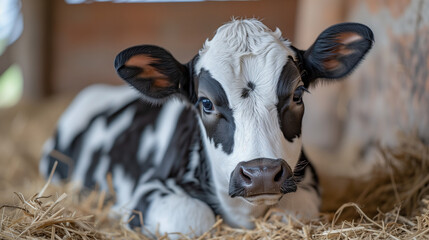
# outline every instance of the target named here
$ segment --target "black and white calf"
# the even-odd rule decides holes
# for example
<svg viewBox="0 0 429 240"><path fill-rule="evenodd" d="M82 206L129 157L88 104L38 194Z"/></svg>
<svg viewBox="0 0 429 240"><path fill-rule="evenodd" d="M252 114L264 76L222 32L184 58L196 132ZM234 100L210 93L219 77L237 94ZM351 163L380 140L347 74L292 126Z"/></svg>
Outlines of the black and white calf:
<svg viewBox="0 0 429 240"><path fill-rule="evenodd" d="M302 149L301 127L304 110L303 96L309 87L315 84L318 78L335 79L347 76L373 45L373 35L370 29L363 25L355 23L346 23L333 26L324 31L307 51L298 50L282 37L280 30L272 31L255 19L245 20L234 20L220 27L213 38L207 41L197 55L189 63L182 65L168 52L161 47L147 45L137 46L124 50L116 56L115 67L119 75L133 87L92 86L80 93L60 119L55 136L46 143L40 169L44 175L48 175L58 154L51 154L58 151L72 159L67 163L61 161L54 176L57 180L68 179L82 186L91 188L97 185L102 189L108 190L106 175L111 172L116 195L116 210L124 211L131 215L133 210L141 211L147 228L154 231L159 224L159 232L194 232L202 235L215 221L215 215L219 215L231 226L252 227L252 218L263 215L271 206L302 219L310 219L318 216L320 200L316 173L306 158ZM140 224L137 217L130 224L135 227Z"/></svg>

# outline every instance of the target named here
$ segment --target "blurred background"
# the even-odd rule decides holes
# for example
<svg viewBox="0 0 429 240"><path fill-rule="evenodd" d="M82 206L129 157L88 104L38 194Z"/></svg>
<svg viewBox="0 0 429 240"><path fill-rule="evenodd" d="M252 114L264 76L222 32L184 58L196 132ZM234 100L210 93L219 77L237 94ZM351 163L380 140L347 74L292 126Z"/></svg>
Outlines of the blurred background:
<svg viewBox="0 0 429 240"><path fill-rule="evenodd" d="M306 112L304 117L303 136L305 147L321 176L326 195L332 192L339 194L347 190L349 180L365 178L375 168L383 165L378 146L397 146L399 133L411 135L427 145L429 140L429 1L421 0L347 0L271 0L249 1L93 1L77 0L0 0L0 163L3 167L0 176L0 192L9 186L28 181L37 176L38 160L43 142L52 134L57 119L76 93L87 86L96 83L123 84L114 71L113 60L119 51L135 44L156 44L169 50L180 62L186 62L194 56L207 38L211 38L218 27L233 17L254 17L262 20L271 29L279 28L288 39L298 48L307 49L321 31L333 24L346 21L360 22L369 26L375 34L375 45L365 60L352 75L342 81L310 89L311 94L305 96ZM25 176L11 183L12 176Z"/></svg>

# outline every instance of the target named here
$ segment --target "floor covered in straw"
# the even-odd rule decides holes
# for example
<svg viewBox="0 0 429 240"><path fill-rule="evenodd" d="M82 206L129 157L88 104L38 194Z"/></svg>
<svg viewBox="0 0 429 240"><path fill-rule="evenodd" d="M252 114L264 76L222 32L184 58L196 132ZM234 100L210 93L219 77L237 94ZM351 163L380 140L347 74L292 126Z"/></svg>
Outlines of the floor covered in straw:
<svg viewBox="0 0 429 240"><path fill-rule="evenodd" d="M109 218L108 214L112 201L102 192L94 192L84 195L79 194L68 186L54 186L38 175L38 161L42 144L51 135L58 117L70 100L62 98L40 103L22 104L18 107L0 111L0 239L145 239L152 238L167 239L172 236L155 234L148 236L129 230L118 220ZM210 231L199 237L175 233L174 238L191 239L429 239L429 146L415 137L403 134L398 136L399 146L393 149L379 148L380 153L385 161L385 165L375 170L372 179L363 181L334 179L334 181L347 181L348 193L339 197L331 195L335 190L329 190L328 181L321 181L324 188L322 212L320 218L309 223L304 223L291 219L287 224L279 220L283 217L275 212L268 212L264 218L255 219L256 228L252 230L231 228L222 223L220 217Z"/></svg>

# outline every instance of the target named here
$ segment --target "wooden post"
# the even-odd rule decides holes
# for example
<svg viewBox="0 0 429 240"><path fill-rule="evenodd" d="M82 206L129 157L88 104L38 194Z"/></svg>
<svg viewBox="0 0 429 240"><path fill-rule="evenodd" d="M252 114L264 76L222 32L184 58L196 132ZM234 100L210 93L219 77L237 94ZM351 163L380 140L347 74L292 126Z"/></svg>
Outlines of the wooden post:
<svg viewBox="0 0 429 240"><path fill-rule="evenodd" d="M24 18L24 29L21 36L10 48L11 59L13 62L18 64L22 71L24 80L23 93L23 98L27 100L34 100L42 97L49 93L49 75L47 70L48 66L49 50L49 38L48 34L50 22L49 17L51 14L49 10L51 0L33 0L31 1L22 1L22 11Z"/></svg>

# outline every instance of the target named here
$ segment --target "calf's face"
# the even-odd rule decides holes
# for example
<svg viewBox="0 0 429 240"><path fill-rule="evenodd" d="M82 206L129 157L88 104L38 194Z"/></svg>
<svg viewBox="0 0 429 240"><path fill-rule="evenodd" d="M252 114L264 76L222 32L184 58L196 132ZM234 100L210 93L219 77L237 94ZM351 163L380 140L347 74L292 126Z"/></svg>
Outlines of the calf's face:
<svg viewBox="0 0 429 240"><path fill-rule="evenodd" d="M333 79L344 77L355 67L371 47L373 40L372 32L364 25L353 23L346 23L333 26L324 31L307 51L302 51L295 48L286 40L282 38L279 29L273 32L256 19L249 20L234 20L219 28L213 39L207 41L196 57L185 65L178 63L169 52L159 47L147 45L133 47L123 51L116 57L115 68L120 76L142 93L142 98L155 104L162 104L172 97L185 98L197 107L199 113L204 144L210 160L215 184L223 187L231 197L241 197L255 204L275 204L283 194L297 190L293 170L296 166L302 149L301 137L301 125L304 112L303 94L320 78Z"/></svg>

